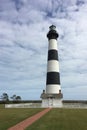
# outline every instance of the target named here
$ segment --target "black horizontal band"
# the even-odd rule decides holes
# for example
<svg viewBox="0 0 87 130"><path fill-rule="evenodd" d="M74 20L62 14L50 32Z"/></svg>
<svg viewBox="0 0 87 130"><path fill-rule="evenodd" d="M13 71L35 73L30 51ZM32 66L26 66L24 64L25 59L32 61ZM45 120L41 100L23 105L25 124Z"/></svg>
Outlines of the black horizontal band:
<svg viewBox="0 0 87 130"><path fill-rule="evenodd" d="M59 72L48 72L47 75L47 79L46 83L47 85L50 84L60 84L60 76Z"/></svg>
<svg viewBox="0 0 87 130"><path fill-rule="evenodd" d="M49 50L48 53L48 60L58 60L58 51L56 50Z"/></svg>

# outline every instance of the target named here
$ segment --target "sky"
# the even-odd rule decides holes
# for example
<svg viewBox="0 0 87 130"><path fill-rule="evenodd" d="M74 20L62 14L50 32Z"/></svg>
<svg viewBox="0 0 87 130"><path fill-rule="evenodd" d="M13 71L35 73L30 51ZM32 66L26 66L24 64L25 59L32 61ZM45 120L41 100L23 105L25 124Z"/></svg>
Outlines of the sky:
<svg viewBox="0 0 87 130"><path fill-rule="evenodd" d="M87 0L30 0L0 0L0 97L4 93L8 93L10 98L13 94L20 95L23 100L39 100L42 92L46 87L46 82L47 62L48 44L48 40L46 36L49 30L49 26L53 24L55 25L57 30L59 34L58 43L58 51L59 55L60 73L61 87L63 95L63 100L87 100Z"/></svg>

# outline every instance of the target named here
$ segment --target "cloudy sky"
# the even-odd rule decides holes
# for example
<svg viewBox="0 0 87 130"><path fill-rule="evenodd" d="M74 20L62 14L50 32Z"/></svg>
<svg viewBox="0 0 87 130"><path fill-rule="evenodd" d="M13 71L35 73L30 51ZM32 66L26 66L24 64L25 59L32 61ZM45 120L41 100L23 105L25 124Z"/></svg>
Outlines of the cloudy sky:
<svg viewBox="0 0 87 130"><path fill-rule="evenodd" d="M58 48L60 64L61 82L61 86L63 94L63 99L72 99L87 100L87 0L31 0L0 0L0 95L5 92L12 96L13 94L20 95L24 99L40 99L40 95L42 91L46 86L46 76L47 62L48 40L46 37L50 25L53 24L57 27L57 30L59 34L58 43Z"/></svg>

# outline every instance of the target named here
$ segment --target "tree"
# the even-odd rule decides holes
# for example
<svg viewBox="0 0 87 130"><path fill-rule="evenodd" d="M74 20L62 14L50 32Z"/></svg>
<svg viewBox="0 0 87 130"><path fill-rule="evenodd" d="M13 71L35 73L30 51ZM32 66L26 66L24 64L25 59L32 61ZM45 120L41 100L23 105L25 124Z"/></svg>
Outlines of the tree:
<svg viewBox="0 0 87 130"><path fill-rule="evenodd" d="M16 96L15 94L10 98L14 100L12 101L21 101L21 97L20 96Z"/></svg>
<svg viewBox="0 0 87 130"><path fill-rule="evenodd" d="M5 101L9 101L9 97L7 93L3 93L1 97L2 100Z"/></svg>
<svg viewBox="0 0 87 130"><path fill-rule="evenodd" d="M15 94L11 97L10 97L14 102L16 99L16 95Z"/></svg>
<svg viewBox="0 0 87 130"><path fill-rule="evenodd" d="M21 97L20 96L16 96L16 101L21 101Z"/></svg>

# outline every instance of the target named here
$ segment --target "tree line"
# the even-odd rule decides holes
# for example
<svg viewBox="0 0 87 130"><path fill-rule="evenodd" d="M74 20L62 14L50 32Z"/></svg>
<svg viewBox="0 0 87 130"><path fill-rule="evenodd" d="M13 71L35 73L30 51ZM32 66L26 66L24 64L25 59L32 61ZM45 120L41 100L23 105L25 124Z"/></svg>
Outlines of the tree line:
<svg viewBox="0 0 87 130"><path fill-rule="evenodd" d="M10 99L15 102L21 101L21 96L19 96L15 94L10 97L9 96L7 93L3 93L0 97L1 101L4 102L9 102L10 100Z"/></svg>

